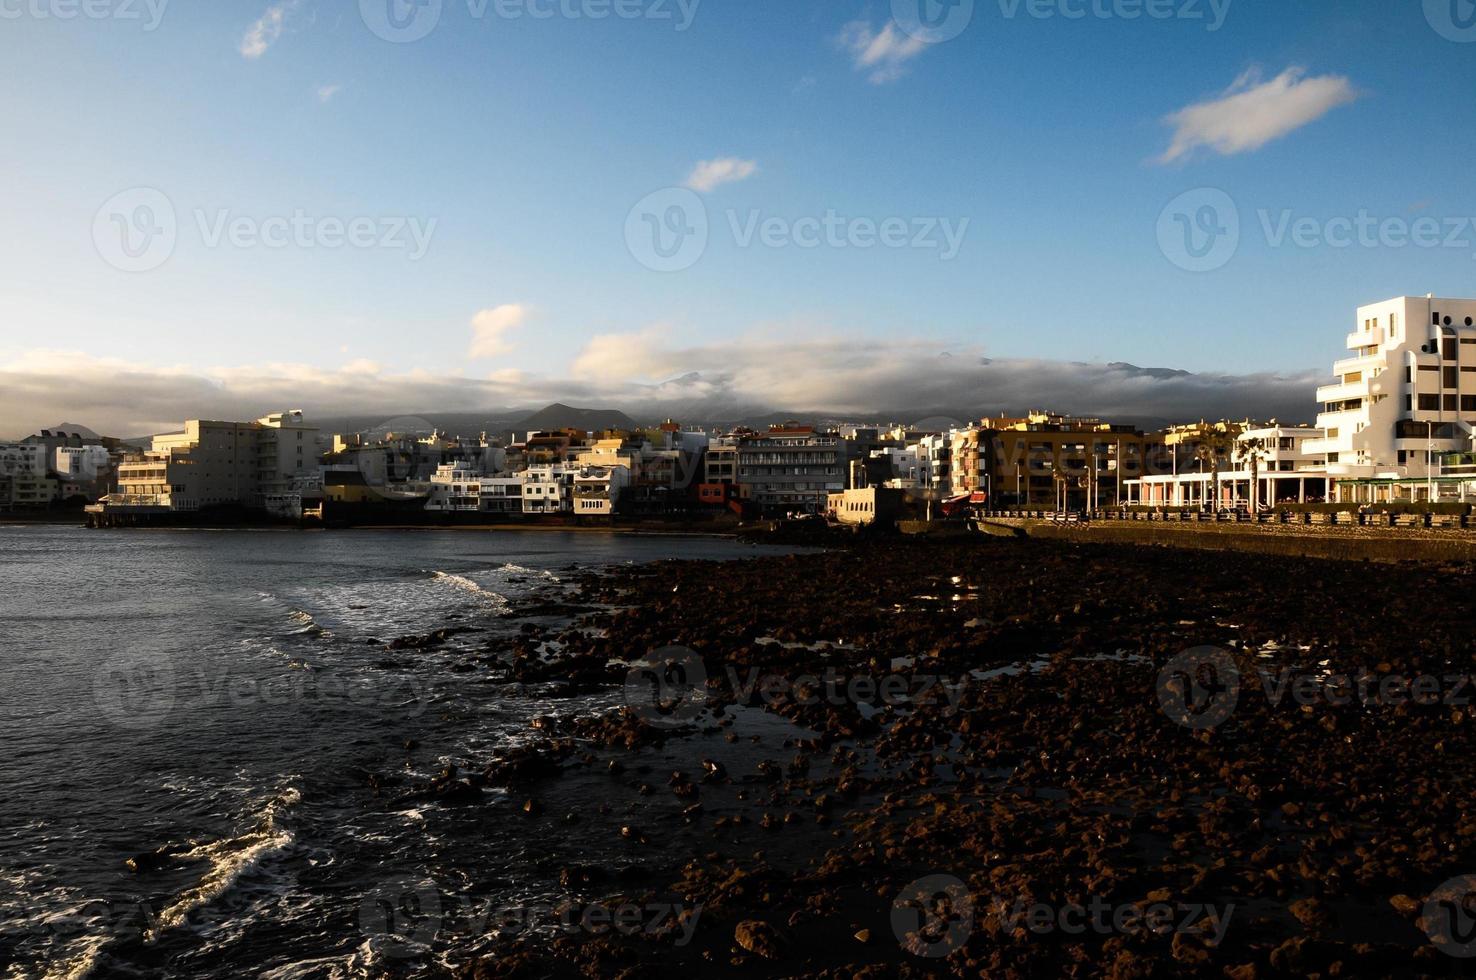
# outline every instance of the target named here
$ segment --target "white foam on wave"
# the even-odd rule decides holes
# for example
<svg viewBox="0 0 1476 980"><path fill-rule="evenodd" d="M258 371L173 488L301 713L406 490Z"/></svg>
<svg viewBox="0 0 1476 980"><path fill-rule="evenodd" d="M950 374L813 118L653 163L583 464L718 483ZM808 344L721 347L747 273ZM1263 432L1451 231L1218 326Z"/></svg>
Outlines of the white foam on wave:
<svg viewBox="0 0 1476 980"><path fill-rule="evenodd" d="M516 574L531 575L535 575L551 581L558 581L558 577L553 572L542 569L534 569L514 563L506 563L500 567L500 571Z"/></svg>
<svg viewBox="0 0 1476 980"><path fill-rule="evenodd" d="M105 934L85 936L78 940L79 951L56 966L50 968L44 976L44 980L83 980L91 975L103 961L103 949L111 943L111 937Z"/></svg>
<svg viewBox="0 0 1476 980"><path fill-rule="evenodd" d="M288 786L266 803L259 825L251 831L238 837L207 843L177 856L180 861L203 860L210 865L198 884L182 893L160 913L145 934L145 942L154 943L165 932L182 924L192 912L214 901L231 889L241 876L255 867L265 858L282 852L294 842L295 834L280 825L280 816L301 800L300 791Z"/></svg>
<svg viewBox="0 0 1476 980"><path fill-rule="evenodd" d="M440 583L451 586L499 606L505 606L509 603L506 597L496 592L485 588L473 580L464 576L437 570L432 573L435 580Z"/></svg>

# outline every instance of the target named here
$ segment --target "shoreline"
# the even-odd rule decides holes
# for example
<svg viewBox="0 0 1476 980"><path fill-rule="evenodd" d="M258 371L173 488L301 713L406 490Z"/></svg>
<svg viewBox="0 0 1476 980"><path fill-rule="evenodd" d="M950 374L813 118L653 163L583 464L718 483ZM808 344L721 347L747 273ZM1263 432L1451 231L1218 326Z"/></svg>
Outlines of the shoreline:
<svg viewBox="0 0 1476 980"><path fill-rule="evenodd" d="M528 677L561 676L620 685L630 653L679 645L697 652L707 679L700 714L653 726L647 704L592 717L573 712L540 719L527 747L491 760L479 779L508 793L488 817L528 820L530 833L560 833L596 846L614 843L631 861L618 882L572 864L557 872L572 903L681 900L702 910L691 928L653 933L481 937L453 959L466 980L636 971L660 978L716 969L832 978L925 971L961 976L1103 973L1206 977L1324 973L1442 975L1449 961L1417 926L1418 907L1444 879L1476 869L1476 816L1466 768L1476 737L1461 708L1273 703L1255 672L1269 670L1436 674L1449 668L1435 651L1463 642L1476 610L1476 569L1457 568L1448 619L1431 624L1419 651L1398 642L1403 606L1418 604L1427 584L1424 568L1393 565L1379 572L1397 610L1362 601L1365 565L1228 552L1209 565L1193 551L1007 539L924 541L895 538L819 553L715 563L684 560L577 575L565 602L584 611L573 624L534 633L563 651L549 663L519 655ZM1018 901L1058 908L1089 896L1119 907L1169 902L1236 911L1204 934L1103 931L1053 938L1009 925L1000 909ZM1164 710L1159 678L1186 649L1223 648L1244 676L1238 705L1215 728L1186 728ZM973 898L968 930L896 931L895 909L916 883L943 878ZM805 679L832 675L840 680L956 678L957 696L902 699L805 697ZM603 773L609 789L558 824L574 774ZM747 759L718 754L749 743L763 719L794 728ZM777 679L773 699L741 686L753 673ZM1288 593L1276 584L1299 579L1316 586Z"/></svg>

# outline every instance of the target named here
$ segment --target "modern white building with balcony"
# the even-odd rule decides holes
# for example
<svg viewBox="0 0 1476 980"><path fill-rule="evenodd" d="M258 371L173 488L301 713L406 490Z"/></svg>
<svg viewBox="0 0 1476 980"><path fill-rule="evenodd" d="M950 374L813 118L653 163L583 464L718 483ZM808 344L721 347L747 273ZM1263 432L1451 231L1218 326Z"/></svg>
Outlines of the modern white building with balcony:
<svg viewBox="0 0 1476 980"><path fill-rule="evenodd" d="M1329 476L1339 484L1338 498L1348 501L1367 501L1436 495L1440 454L1470 449L1476 420L1476 300L1427 297L1401 297L1358 308L1356 329L1345 338L1351 355L1334 363L1334 381L1317 389L1317 400L1323 405L1317 423L1326 435L1305 445L1306 452L1323 455Z"/></svg>
<svg viewBox="0 0 1476 980"><path fill-rule="evenodd" d="M522 486L522 511L526 514L551 514L573 512L573 487L576 468L562 464L543 464L529 467L520 474Z"/></svg>

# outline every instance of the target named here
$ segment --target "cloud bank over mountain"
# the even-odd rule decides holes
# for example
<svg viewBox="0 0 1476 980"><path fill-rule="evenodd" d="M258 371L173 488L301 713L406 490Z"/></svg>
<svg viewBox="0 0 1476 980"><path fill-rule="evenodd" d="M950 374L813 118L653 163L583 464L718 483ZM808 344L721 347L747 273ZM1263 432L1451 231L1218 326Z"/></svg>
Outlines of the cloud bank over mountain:
<svg viewBox="0 0 1476 980"><path fill-rule="evenodd" d="M395 373L364 359L332 371L293 363L211 368L159 367L71 352L32 351L0 364L0 437L21 437L66 417L109 435L134 436L176 428L186 418L248 419L286 408L300 408L315 416L361 416L535 408L554 401L621 410L642 422L670 416L689 422L721 422L779 413L810 417L908 421L938 414L964 420L1037 408L1129 420L1175 421L1242 416L1310 423L1317 409L1312 397L1321 373L1226 375L1130 365L984 357L978 350L952 350L924 341L880 345L849 338L743 340L684 348L673 346L660 329L593 337L560 378L507 369L484 376L423 371Z"/></svg>

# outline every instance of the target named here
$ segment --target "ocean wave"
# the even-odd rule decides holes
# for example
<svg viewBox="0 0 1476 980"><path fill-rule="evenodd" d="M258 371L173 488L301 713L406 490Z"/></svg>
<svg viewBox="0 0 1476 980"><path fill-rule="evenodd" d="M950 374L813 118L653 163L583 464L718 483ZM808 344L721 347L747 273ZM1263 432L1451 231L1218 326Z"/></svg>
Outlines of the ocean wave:
<svg viewBox="0 0 1476 980"><path fill-rule="evenodd" d="M499 571L516 574L527 575L534 575L552 581L559 581L558 577L552 572L545 569L536 569L514 563L506 563L500 567Z"/></svg>
<svg viewBox="0 0 1476 980"><path fill-rule="evenodd" d="M469 578L464 576L437 570L433 570L432 575L435 581L448 585L483 599L499 606L506 606L508 602L507 598L499 593L485 588Z"/></svg>
<svg viewBox="0 0 1476 980"><path fill-rule="evenodd" d="M44 980L83 980L93 974L103 960L103 950L110 944L112 936L104 935L91 935L80 938L77 944L79 948L78 952L68 956L58 965L50 968L44 976Z"/></svg>
<svg viewBox="0 0 1476 980"><path fill-rule="evenodd" d="M177 855L180 861L201 860L210 865L197 885L183 892L159 914L145 934L145 942L154 943L165 932L184 923L192 912L214 901L232 888L242 875L259 865L263 859L283 852L295 841L295 835L282 825L282 816L301 800L300 790L290 786L275 795L266 803L257 826L241 836L208 843Z"/></svg>

